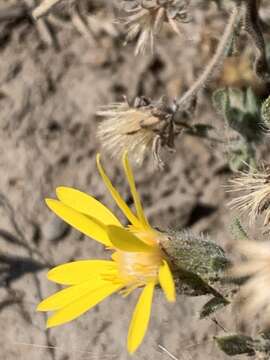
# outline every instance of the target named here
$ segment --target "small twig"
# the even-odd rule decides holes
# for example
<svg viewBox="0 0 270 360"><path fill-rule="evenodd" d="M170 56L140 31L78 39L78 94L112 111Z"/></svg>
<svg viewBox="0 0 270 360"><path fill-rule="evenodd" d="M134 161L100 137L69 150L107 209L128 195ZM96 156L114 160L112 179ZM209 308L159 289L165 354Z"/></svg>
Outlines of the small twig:
<svg viewBox="0 0 270 360"><path fill-rule="evenodd" d="M56 46L56 43L54 38L47 23L45 19L41 19L38 23L37 21L37 29L41 38L42 41L46 44L50 46Z"/></svg>
<svg viewBox="0 0 270 360"><path fill-rule="evenodd" d="M178 359L172 354L163 346L159 344L158 347L158 348L167 354L171 359L176 360L180 360Z"/></svg>
<svg viewBox="0 0 270 360"><path fill-rule="evenodd" d="M216 317L212 318L211 317L211 321L216 325L223 331L226 333L228 333L227 329L224 329L226 328L222 326L216 318Z"/></svg>
<svg viewBox="0 0 270 360"><path fill-rule="evenodd" d="M38 344L23 342L22 342L15 341L11 343L18 346L29 347L38 348L42 350L46 350L51 349L56 350L60 352L66 352L67 350L65 346L59 347L60 346L50 345ZM73 350L69 350L69 354L72 355L72 354L76 355L80 354L83 355L87 355L87 357L83 357L83 359L87 359L88 360L97 358L98 359L99 358L94 355L93 351L83 350L76 348L71 349ZM109 354L102 357L105 358L110 358L111 360L112 356Z"/></svg>
<svg viewBox="0 0 270 360"><path fill-rule="evenodd" d="M50 46L55 45L57 48L57 44L53 36L47 23L45 19L39 19L41 20L37 22L36 27L42 41L46 44ZM24 0L26 4L27 5L28 5L30 11L34 8L36 7L37 1L38 0ZM43 5L45 2L46 4L46 0L37 8L35 9L37 9Z"/></svg>
<svg viewBox="0 0 270 360"><path fill-rule="evenodd" d="M181 98L177 100L176 105L179 110L183 110L183 106L188 105L196 98L199 92L212 78L215 74L216 70L218 69L225 59L227 55L228 49L232 40L232 37L234 32L235 26L239 20L240 10L235 4L232 11L230 16L229 21L225 29L222 37L220 41L215 54L201 75L197 80L190 88Z"/></svg>
<svg viewBox="0 0 270 360"><path fill-rule="evenodd" d="M96 45L98 43L97 42L92 33L89 26L88 25L84 20L76 7L74 7L74 8L71 12L71 19L72 23L78 32L92 45Z"/></svg>
<svg viewBox="0 0 270 360"><path fill-rule="evenodd" d="M36 20L48 13L52 7L53 7L61 1L63 0L45 0L37 7L36 7L32 13L33 18Z"/></svg>

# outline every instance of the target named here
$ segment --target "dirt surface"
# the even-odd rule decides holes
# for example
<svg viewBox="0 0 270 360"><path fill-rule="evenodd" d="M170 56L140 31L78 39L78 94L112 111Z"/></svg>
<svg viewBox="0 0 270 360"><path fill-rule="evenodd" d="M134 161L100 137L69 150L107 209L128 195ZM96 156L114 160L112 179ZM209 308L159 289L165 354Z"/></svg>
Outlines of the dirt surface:
<svg viewBox="0 0 270 360"><path fill-rule="evenodd" d="M155 54L134 57L132 44L122 47L123 37L117 30L113 37L103 30L98 33L96 45L81 36L68 19L62 24L47 20L53 35L53 43L48 45L44 31L28 19L0 23L0 172L0 336L1 360L37 360L128 359L125 344L129 321L138 293L124 299L118 295L114 295L74 322L49 331L45 329L45 315L35 312L36 304L58 288L45 279L48 267L75 259L108 257L101 246L66 226L47 209L44 203L44 197L54 197L55 188L60 185L69 185L90 193L117 211L96 170L95 157L101 146L95 137L98 120L96 112L100 106L119 99L125 93L130 99L142 94L157 99L164 94L172 98L190 85L206 61L209 50L208 43L202 50L201 33L207 33L206 23L212 22L214 28L223 27L222 20L217 21L214 15L216 10L211 10L206 18L196 14L195 25L189 24L190 33L193 25L193 44L180 40L169 31L164 33L157 46ZM152 225L164 228L179 228L190 227L196 235L204 231L226 248L230 247L231 237L227 229L233 215L226 207L227 197L223 187L230 175L223 147L190 136L184 136L177 139L175 154L166 155L167 168L163 174L157 171L148 159L141 168L135 170L136 179L146 212ZM212 340L213 335L225 332L210 319L199 321L197 312L206 299L179 296L175 305L168 305L161 294L156 294L154 302L150 327L143 344L133 359L169 359L169 355L159 349L159 344L165 347L180 360L191 360L225 359ZM113 181L129 202L130 197L120 166L103 154L103 162ZM207 94L201 98L196 116L198 121L216 122L222 130L222 122L207 103ZM228 309L226 314L217 314L217 320L231 332L238 330L241 325ZM22 1L5 1L5 5L17 4ZM111 20L109 16L100 21L104 23Z"/></svg>

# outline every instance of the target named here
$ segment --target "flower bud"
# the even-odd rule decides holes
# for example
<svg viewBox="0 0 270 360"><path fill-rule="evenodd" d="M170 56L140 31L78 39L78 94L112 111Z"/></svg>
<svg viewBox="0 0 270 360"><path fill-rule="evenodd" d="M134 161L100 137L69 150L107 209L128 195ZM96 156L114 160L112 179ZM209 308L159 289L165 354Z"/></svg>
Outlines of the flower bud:
<svg viewBox="0 0 270 360"><path fill-rule="evenodd" d="M166 253L171 263L179 293L180 292L191 295L200 295L211 292L208 287L209 283L215 282L221 279L222 275L229 265L229 261L226 257L223 249L213 242L201 235L199 236L195 236L188 231L177 231L169 230L164 237L160 240L162 248Z"/></svg>

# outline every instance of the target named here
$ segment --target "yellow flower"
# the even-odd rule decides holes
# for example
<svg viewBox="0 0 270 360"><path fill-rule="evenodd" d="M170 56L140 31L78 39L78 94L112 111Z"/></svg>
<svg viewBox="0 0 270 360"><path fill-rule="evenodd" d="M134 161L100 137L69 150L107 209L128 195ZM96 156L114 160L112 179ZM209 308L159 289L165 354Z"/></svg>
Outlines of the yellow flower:
<svg viewBox="0 0 270 360"><path fill-rule="evenodd" d="M129 352L133 353L141 343L147 330L150 317L152 301L155 286L159 284L163 290L168 301L175 302L175 288L173 278L165 255L158 244L162 234L152 228L146 219L136 187L132 171L128 159L126 152L122 159L124 168L136 209L136 215L126 204L107 176L101 164L99 154L97 158L97 165L101 176L107 188L120 209L130 222L130 226L124 227L111 211L94 198L75 189L64 187L57 188L56 192L59 200L47 199L46 202L50 209L69 224L86 235L94 239L113 251L112 260L81 260L57 266L48 272L48 279L57 283L69 286L44 300L38 306L37 311L52 311L56 312L48 319L47 327L52 327L66 323L78 317L96 305L110 295L117 292L125 296L129 295L132 291L138 288L143 288L133 314L128 333L127 347Z"/></svg>

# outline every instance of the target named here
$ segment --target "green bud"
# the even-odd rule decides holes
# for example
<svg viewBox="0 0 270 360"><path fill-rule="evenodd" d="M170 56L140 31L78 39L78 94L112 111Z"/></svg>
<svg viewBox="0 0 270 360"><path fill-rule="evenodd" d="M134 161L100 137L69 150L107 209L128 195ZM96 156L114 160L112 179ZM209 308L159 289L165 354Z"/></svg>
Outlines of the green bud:
<svg viewBox="0 0 270 360"><path fill-rule="evenodd" d="M171 264L175 279L177 289L179 293L183 293L189 295L196 296L210 293L217 297L221 297L223 296L212 288L211 284L220 280L223 278L223 273L230 263L226 257L223 249L213 242L202 236L195 236L188 231L171 231L166 232L161 240L161 245L168 257Z"/></svg>
<svg viewBox="0 0 270 360"><path fill-rule="evenodd" d="M194 236L190 231L174 231L172 230L167 233L166 239L162 241L162 246L172 261L174 266L196 274L204 278L214 278L226 269L229 263L222 248L212 241L209 240L203 236Z"/></svg>

